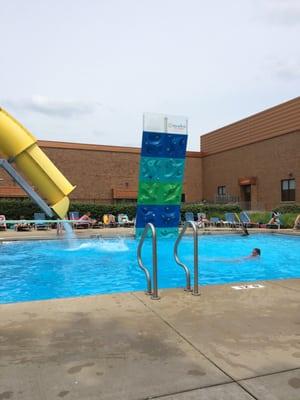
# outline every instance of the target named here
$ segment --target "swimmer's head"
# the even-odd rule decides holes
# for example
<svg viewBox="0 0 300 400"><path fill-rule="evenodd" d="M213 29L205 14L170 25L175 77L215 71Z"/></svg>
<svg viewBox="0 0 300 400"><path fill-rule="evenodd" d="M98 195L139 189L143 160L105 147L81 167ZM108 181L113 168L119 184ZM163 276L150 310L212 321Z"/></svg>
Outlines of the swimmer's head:
<svg viewBox="0 0 300 400"><path fill-rule="evenodd" d="M261 254L261 250L259 248L255 248L252 250L252 254L250 254L254 257L260 256Z"/></svg>

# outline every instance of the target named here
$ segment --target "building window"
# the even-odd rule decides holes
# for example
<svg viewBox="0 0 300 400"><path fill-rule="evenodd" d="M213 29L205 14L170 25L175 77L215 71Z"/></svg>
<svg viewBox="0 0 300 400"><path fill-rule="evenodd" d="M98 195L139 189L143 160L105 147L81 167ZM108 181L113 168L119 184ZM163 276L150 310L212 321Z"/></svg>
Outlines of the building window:
<svg viewBox="0 0 300 400"><path fill-rule="evenodd" d="M222 196L226 195L226 186L218 186L217 191L218 196Z"/></svg>
<svg viewBox="0 0 300 400"><path fill-rule="evenodd" d="M281 181L281 201L295 201L295 190L296 186L295 179L287 179Z"/></svg>

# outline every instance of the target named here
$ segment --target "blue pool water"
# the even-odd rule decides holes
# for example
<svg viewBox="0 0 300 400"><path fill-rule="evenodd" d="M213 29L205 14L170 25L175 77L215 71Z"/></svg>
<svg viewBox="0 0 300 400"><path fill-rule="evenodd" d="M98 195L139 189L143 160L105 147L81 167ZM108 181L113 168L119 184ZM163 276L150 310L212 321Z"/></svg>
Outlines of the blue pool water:
<svg viewBox="0 0 300 400"><path fill-rule="evenodd" d="M95 294L144 290L146 286L144 274L138 267L136 259L137 242L133 239L90 239L69 243L65 241L47 241L5 242L0 245L1 262L0 269L0 303L80 296ZM300 237L266 234L254 234L247 237L235 235L213 236L203 236L199 238L199 283L203 285L273 279L300 278ZM174 239L164 239L158 241L159 265L159 288L183 287L185 283L184 271L173 260ZM193 260L192 238L188 237L181 242L179 254L183 261L192 268ZM151 266L151 243L146 241L143 251L143 260L146 265ZM255 247L261 248L262 256L258 259L242 259Z"/></svg>

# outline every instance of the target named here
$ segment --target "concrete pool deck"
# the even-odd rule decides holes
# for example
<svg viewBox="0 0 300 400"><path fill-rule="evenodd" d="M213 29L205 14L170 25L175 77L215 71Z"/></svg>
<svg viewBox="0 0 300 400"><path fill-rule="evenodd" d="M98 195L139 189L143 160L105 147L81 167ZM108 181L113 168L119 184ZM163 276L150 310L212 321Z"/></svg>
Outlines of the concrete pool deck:
<svg viewBox="0 0 300 400"><path fill-rule="evenodd" d="M63 399L113 400L122 399L139 400L152 398L164 400L275 400L296 400L300 399L300 279L260 282L264 287L252 289L236 290L230 285L201 287L201 296L197 297L178 289L160 291L161 300L155 301L140 292L0 305L0 399L42 400Z"/></svg>

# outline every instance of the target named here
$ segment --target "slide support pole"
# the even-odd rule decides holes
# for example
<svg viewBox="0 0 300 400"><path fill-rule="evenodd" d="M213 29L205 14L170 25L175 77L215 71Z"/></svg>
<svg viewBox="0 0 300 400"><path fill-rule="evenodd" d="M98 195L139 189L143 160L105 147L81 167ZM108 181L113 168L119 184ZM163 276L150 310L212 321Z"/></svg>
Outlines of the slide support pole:
<svg viewBox="0 0 300 400"><path fill-rule="evenodd" d="M32 188L17 172L6 159L0 159L0 167L2 167L18 184L26 193L41 209L48 217L53 217L54 215L53 211L51 209L47 204Z"/></svg>

